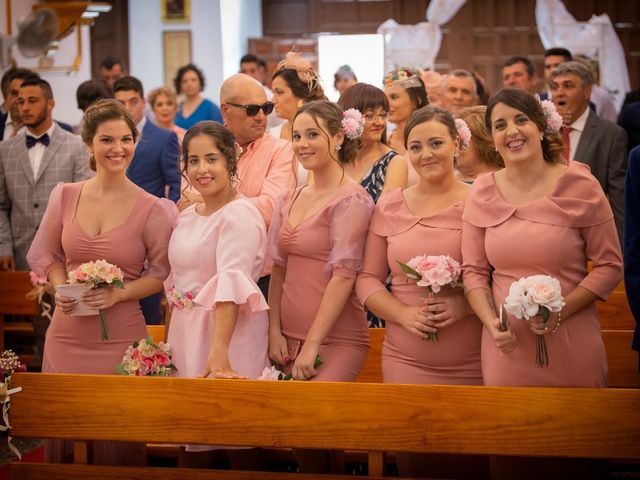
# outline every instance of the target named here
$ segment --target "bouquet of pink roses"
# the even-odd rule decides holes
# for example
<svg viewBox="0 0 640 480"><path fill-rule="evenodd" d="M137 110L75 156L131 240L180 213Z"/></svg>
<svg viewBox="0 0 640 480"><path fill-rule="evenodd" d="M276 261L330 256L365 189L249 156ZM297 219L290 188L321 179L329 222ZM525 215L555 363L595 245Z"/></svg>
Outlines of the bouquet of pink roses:
<svg viewBox="0 0 640 480"><path fill-rule="evenodd" d="M402 270L410 278L417 280L417 285L423 287L427 287L430 295L437 294L443 286L460 287L463 285L458 281L461 273L461 267L459 262L447 255L430 256L422 255L411 258L406 264L398 261L397 262ZM428 333L426 339L434 342L438 340L438 335L436 331L435 333Z"/></svg>
<svg viewBox="0 0 640 480"><path fill-rule="evenodd" d="M256 380L282 380L284 381L293 380L292 374L285 374L274 366L269 367L265 367L262 372L260 376ZM320 354L318 354L314 362L314 368L317 368L323 364L323 360Z"/></svg>
<svg viewBox="0 0 640 480"><path fill-rule="evenodd" d="M83 263L73 271L69 272L68 276L69 284L83 284L90 289L105 288L111 286L117 288L124 288L123 281L124 277L120 268L102 259ZM108 331L105 314L102 310L98 310L101 329L101 341L108 340Z"/></svg>
<svg viewBox="0 0 640 480"><path fill-rule="evenodd" d="M122 362L116 366L116 372L121 375L134 376L169 376L176 368L171 362L171 355L170 344L163 342L155 343L151 337L139 341L128 347L123 357Z"/></svg>
<svg viewBox="0 0 640 480"><path fill-rule="evenodd" d="M504 309L516 318L528 320L538 314L542 316L544 325L548 321L551 312L560 312L565 304L561 291L561 284L556 278L546 275L535 275L521 278L510 286L509 293L505 300ZM545 367L549 365L549 359L544 335L537 335L536 352L536 363L538 367Z"/></svg>

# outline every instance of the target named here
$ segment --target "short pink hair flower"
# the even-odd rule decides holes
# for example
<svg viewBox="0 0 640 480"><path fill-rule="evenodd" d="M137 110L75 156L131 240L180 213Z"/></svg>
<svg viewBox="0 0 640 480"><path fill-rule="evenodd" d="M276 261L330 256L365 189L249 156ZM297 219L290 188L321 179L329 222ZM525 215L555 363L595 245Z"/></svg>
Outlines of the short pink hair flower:
<svg viewBox="0 0 640 480"><path fill-rule="evenodd" d="M460 149L465 150L469 147L471 139L471 132L465 120L457 118L455 122L457 133L461 141Z"/></svg>
<svg viewBox="0 0 640 480"><path fill-rule="evenodd" d="M354 108L352 108L345 111L343 115L343 119L341 123L342 127L347 138L354 140L358 138L362 135L364 128L365 123L365 119L361 112Z"/></svg>

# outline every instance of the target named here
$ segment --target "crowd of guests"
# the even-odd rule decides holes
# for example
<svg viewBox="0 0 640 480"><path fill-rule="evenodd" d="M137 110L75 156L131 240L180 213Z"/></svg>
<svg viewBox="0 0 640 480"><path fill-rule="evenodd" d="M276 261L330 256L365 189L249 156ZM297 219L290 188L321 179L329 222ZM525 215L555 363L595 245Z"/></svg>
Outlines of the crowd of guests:
<svg viewBox="0 0 640 480"><path fill-rule="evenodd" d="M3 77L4 141L0 142L0 269L32 270L56 287L66 283L69 272L85 262L104 258L124 270L124 288L93 289L80 301L107 314L110 339L101 341L98 317L73 315L79 301L56 292L54 315L46 335L42 370L48 372L111 374L129 344L146 336L145 323L161 323L160 296L170 291L168 336L178 376L257 379L272 363L298 380L354 381L363 366L370 348L367 327L386 327L382 355L383 382L511 386L606 387L607 363L595 306L596 300L606 299L622 277L622 238L631 273L638 268L636 184L627 176L627 223L623 235L627 132L607 119L608 103L595 95L593 72L564 49L550 49L545 56L546 92L538 92L536 73L527 57L513 57L503 66L505 88L490 96L480 76L460 69L441 75L403 67L386 74L380 87L359 83L348 65L336 71L334 88L343 89L338 103L328 102L313 65L291 51L276 67L267 88L263 64L251 54L242 58L241 72L223 81L219 107L202 96L205 75L192 64L178 70L173 91L163 86L152 90L147 100L155 121L148 116L142 83L111 58L103 64L104 80L90 80L78 88L78 106L85 111L80 136L70 133L52 119L53 95L47 81L18 69ZM549 275L559 280L565 304L562 310L524 322L501 311L512 282L530 275ZM399 265L419 255L446 255L461 264L464 288L449 286L430 296ZM487 478L490 467L486 459L476 459L472 472L463 472L455 459L397 455L401 475ZM138 463L143 456L136 446L107 444L93 450L95 462ZM320 471L326 463L325 451L296 451L302 470ZM182 465L205 466L210 459L208 449L193 444L183 451ZM57 462L69 455L69 444L49 443L47 457ZM534 362L540 335L545 338L550 361L543 369ZM493 478L511 478L514 466L496 461L491 466ZM636 172L639 152L632 151L628 172ZM556 467L547 478L564 478L568 472ZM252 453L231 456L242 467ZM277 115L282 121L269 130L269 118Z"/></svg>

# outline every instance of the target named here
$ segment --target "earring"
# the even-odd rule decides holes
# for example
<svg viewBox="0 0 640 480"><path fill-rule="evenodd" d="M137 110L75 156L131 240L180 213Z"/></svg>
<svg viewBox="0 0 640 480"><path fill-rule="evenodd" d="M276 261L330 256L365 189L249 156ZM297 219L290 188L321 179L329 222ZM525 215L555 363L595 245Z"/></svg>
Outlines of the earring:
<svg viewBox="0 0 640 480"><path fill-rule="evenodd" d="M298 109L302 107L304 104L303 100L298 100L297 105L297 107Z"/></svg>
<svg viewBox="0 0 640 480"><path fill-rule="evenodd" d="M459 158L460 154L458 151L454 153L454 160L456 160L456 162Z"/></svg>
<svg viewBox="0 0 640 480"><path fill-rule="evenodd" d="M544 139L544 134L541 134L540 141L541 139L541 143Z"/></svg>
<svg viewBox="0 0 640 480"><path fill-rule="evenodd" d="M336 144L335 150L337 151L341 150L342 145L338 144L337 146Z"/></svg>

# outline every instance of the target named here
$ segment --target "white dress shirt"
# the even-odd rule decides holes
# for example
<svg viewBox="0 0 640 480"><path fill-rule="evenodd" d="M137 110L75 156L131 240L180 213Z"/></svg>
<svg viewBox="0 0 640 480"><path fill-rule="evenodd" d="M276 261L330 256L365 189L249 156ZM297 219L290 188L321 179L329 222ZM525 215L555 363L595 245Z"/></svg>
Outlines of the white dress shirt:
<svg viewBox="0 0 640 480"><path fill-rule="evenodd" d="M40 167L42 162L42 158L44 154L46 146L38 141L32 148L28 149L29 160L34 176L34 181L37 176ZM56 127L55 121L54 123L53 121L51 127L47 131L40 135L36 136L30 133L27 128L26 135L34 137L39 138L46 134L49 136L50 142L51 140L52 133Z"/></svg>
<svg viewBox="0 0 640 480"><path fill-rule="evenodd" d="M582 114L569 126L573 129L569 134L570 144L570 159L575 159L575 154L579 141L584 130L585 126L590 110L591 109L587 106ZM580 159L576 159L576 160L580 161Z"/></svg>

